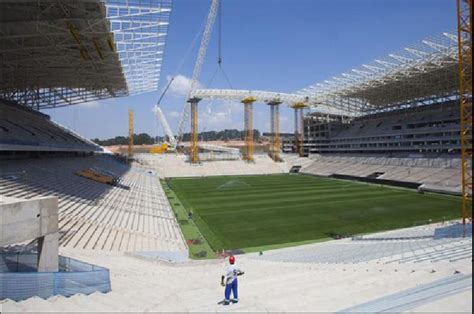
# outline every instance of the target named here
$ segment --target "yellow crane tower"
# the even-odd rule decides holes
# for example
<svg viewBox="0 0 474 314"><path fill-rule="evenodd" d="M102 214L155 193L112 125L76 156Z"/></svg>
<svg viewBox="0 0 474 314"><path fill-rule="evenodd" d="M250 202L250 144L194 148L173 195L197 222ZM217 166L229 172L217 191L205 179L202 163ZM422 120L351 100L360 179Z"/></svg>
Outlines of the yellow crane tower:
<svg viewBox="0 0 474 314"><path fill-rule="evenodd" d="M199 163L199 158L198 135L198 104L201 99L200 99L196 97L189 99L188 101L191 105L191 130L190 153L190 162L194 164Z"/></svg>
<svg viewBox="0 0 474 314"><path fill-rule="evenodd" d="M303 127L304 129L303 120L303 109L307 107L307 104L304 102L297 102L293 104L290 107L294 109L294 121L295 127L294 125L295 137L295 149L296 153L298 153L300 157L304 157L304 132Z"/></svg>
<svg viewBox="0 0 474 314"><path fill-rule="evenodd" d="M462 218L464 226L467 219L472 219L472 132L472 0L457 0L458 43L458 51L460 95L460 124L462 167Z"/></svg>
<svg viewBox="0 0 474 314"><path fill-rule="evenodd" d="M244 156L244 160L249 162L253 161L254 144L253 139L253 104L256 100L253 96L249 96L241 100L244 105L244 118L245 140L245 144L246 148Z"/></svg>
<svg viewBox="0 0 474 314"><path fill-rule="evenodd" d="M131 109L129 109L128 112L128 157L129 159L133 157L133 149L134 143L133 139L134 135L134 111Z"/></svg>

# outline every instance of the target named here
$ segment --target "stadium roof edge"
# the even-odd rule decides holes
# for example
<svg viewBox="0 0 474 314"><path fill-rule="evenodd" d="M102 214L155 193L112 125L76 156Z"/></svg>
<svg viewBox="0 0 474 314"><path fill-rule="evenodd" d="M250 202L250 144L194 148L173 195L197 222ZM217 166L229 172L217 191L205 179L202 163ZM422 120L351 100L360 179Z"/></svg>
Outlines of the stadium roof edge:
<svg viewBox="0 0 474 314"><path fill-rule="evenodd" d="M299 90L296 94L309 97L310 101L324 103L332 107L352 112L357 115L362 115L391 110L403 107L416 106L423 104L435 103L437 99L441 100L456 97L458 86L457 56L458 52L457 43L457 35L446 32L423 40L419 43L390 54L384 57L375 59L372 63L362 65L339 75Z"/></svg>
<svg viewBox="0 0 474 314"><path fill-rule="evenodd" d="M54 108L114 97L125 96L157 90L173 0L144 1L128 0L80 0L72 1L50 0L28 0L10 1L0 0L0 11L9 13L0 15L0 52L2 56L0 63L0 97L36 109Z"/></svg>

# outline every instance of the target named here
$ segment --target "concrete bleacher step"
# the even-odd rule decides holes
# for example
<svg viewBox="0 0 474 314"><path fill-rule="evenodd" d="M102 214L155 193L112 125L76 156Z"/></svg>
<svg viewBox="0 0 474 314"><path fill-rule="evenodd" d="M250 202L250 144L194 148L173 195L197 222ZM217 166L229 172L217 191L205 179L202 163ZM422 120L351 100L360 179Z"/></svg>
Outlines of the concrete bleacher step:
<svg viewBox="0 0 474 314"><path fill-rule="evenodd" d="M34 307L35 311L42 312L52 312L56 310L56 307L52 304L46 300L39 297L33 297L19 302L17 302L11 301L10 306L18 311L27 311L32 309Z"/></svg>
<svg viewBox="0 0 474 314"><path fill-rule="evenodd" d="M222 296L216 293L216 291L206 288L197 289L185 292L179 296L183 306L188 310L192 309L193 311L200 312L208 312L218 306L218 302L222 300Z"/></svg>
<svg viewBox="0 0 474 314"><path fill-rule="evenodd" d="M125 303L127 303L123 295L111 291L111 292L105 294L98 292L94 293L83 298L85 302L92 302L101 304L102 308L103 308L111 312L124 311L131 310Z"/></svg>
<svg viewBox="0 0 474 314"><path fill-rule="evenodd" d="M443 260L448 260L454 259L459 257L460 258L462 257L467 258L470 256L472 256L472 247L470 248L468 248L461 251L457 251L452 253L446 254L442 254L432 259L431 258L431 262L437 262Z"/></svg>
<svg viewBox="0 0 474 314"><path fill-rule="evenodd" d="M440 247L442 248L433 247L434 251L431 250L431 249L426 252L421 253L421 254L414 252L412 256L408 257L403 257L386 262L389 263L397 262L400 263L414 262L417 263L422 262L429 261L433 262L437 257L444 256L448 256L449 259L450 254L454 254L458 252L465 250L469 250L472 244L469 243L458 246L446 248Z"/></svg>
<svg viewBox="0 0 474 314"><path fill-rule="evenodd" d="M109 243L110 228L124 228L123 232L139 232L140 236L137 243L133 238L130 243L126 242L122 249L127 249L151 247L150 241L161 241L159 237L155 238L155 230L166 230L165 226L158 226L168 224L167 219L174 219L170 206L156 176L152 178L144 171L129 171L118 180L131 188L127 190L115 187L105 187L92 181L77 177L72 173L78 169L89 168L99 164L102 169L113 166L113 170L122 167L122 172L126 167L113 162L103 162L108 158L99 157L79 158L47 160L41 164L23 162L31 177L42 177L41 181L37 180L31 181L34 190L59 196L59 226L61 230L60 245L65 246L99 249L114 247L115 243ZM17 191L21 192L23 196L29 197L32 189L23 182L13 182L2 180L0 184L0 191L9 188L18 195ZM15 162L21 170L23 161ZM160 213L154 213L159 204ZM64 172L56 172L58 168L63 168ZM75 194L66 194L73 190ZM122 235L119 240L124 240Z"/></svg>
<svg viewBox="0 0 474 314"><path fill-rule="evenodd" d="M116 302L121 299L117 298L114 299L111 292L106 294L100 292L96 292L90 295L78 294L69 297L59 296L55 296L47 300L53 307L56 311L77 312L93 312L112 311L116 311L120 308L114 307L111 301Z"/></svg>
<svg viewBox="0 0 474 314"><path fill-rule="evenodd" d="M339 311L341 313L364 312L397 312L408 311L416 307L447 296L462 292L472 286L472 274L456 274L439 280L397 293L390 295Z"/></svg>
<svg viewBox="0 0 474 314"><path fill-rule="evenodd" d="M470 252L468 252L464 255L457 256L448 260L451 262L455 262L460 261L466 259L471 259L472 262L472 251Z"/></svg>

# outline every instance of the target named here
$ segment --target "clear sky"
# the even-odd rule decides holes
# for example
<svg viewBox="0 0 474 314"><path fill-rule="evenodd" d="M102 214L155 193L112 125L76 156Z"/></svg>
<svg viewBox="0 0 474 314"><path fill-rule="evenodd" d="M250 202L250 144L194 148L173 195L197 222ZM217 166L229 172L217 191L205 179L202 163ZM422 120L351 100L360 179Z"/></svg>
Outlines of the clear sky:
<svg viewBox="0 0 474 314"><path fill-rule="evenodd" d="M223 66L234 89L253 89L283 92L292 92L339 74L432 36L447 31L456 31L456 0L222 0L222 44ZM160 82L159 90L152 93L113 99L44 111L55 120L90 138L98 137L102 139L127 134L127 110L132 107L135 112L135 133L147 132L152 135L163 134L151 110L171 76L178 76L163 100L161 105L174 133L184 105L184 95L195 61L199 42L184 61L182 68L178 68L200 27L207 16L211 0L174 0ZM199 130L219 130L227 128L243 129L243 106L237 102L201 101ZM217 67L217 27L214 28L200 79L201 86L212 88L230 88L222 74L218 73L211 83L211 78ZM256 104L254 111L254 126L262 131L267 131L269 127L269 107L262 104ZM281 109L281 131L292 131L292 112L286 107Z"/></svg>

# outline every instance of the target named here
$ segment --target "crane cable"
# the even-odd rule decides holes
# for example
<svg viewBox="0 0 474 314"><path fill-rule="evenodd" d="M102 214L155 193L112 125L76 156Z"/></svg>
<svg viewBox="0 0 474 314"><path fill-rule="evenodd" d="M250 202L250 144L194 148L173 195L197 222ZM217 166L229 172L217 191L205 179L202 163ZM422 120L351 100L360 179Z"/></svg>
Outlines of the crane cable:
<svg viewBox="0 0 474 314"><path fill-rule="evenodd" d="M233 89L231 82L222 65L223 58L222 57L222 5L223 1L221 0L219 4L217 16L218 20L217 22L218 26L217 32L218 30L218 39L217 43L218 49L217 67L212 76L207 86L210 86L212 83L219 70L222 74L228 85L229 85L230 89Z"/></svg>
<svg viewBox="0 0 474 314"><path fill-rule="evenodd" d="M160 96L157 102L157 105L160 105L161 102L172 83L180 72L185 62L188 58L193 49L196 47L196 44L199 38L204 31L204 28L206 23L206 19L204 19L200 27L197 32L180 61L175 72L176 73L170 80Z"/></svg>
<svg viewBox="0 0 474 314"><path fill-rule="evenodd" d="M199 38L204 31L204 28L206 23L206 19L204 19L200 27L197 32L180 61L175 72L176 74L172 76L159 98L157 102L157 106L160 106L162 100L176 77L180 72L185 62L188 58L190 54L194 49ZM156 119L156 130L158 135L158 131L159 130L161 125L162 132L163 130L164 137L166 137L165 126L160 123ZM155 145L156 143L156 137L155 139Z"/></svg>
<svg viewBox="0 0 474 314"><path fill-rule="evenodd" d="M218 24L218 66L222 73L230 88L233 89L233 87L228 76L227 75L222 66L222 5L223 1L221 1L219 6L218 19L219 17Z"/></svg>
<svg viewBox="0 0 474 314"><path fill-rule="evenodd" d="M196 45L198 40L201 36L204 31L207 19L205 18L204 18L201 25L187 50L177 68L177 69L176 73L180 74L179 73L184 64L185 60L188 59L189 55L191 52L197 45Z"/></svg>
<svg viewBox="0 0 474 314"><path fill-rule="evenodd" d="M218 65L220 66L222 62L222 48L221 50L222 42L222 3L223 1L221 0L220 4L219 2L218 13Z"/></svg>

